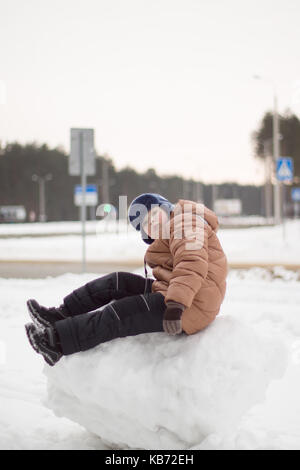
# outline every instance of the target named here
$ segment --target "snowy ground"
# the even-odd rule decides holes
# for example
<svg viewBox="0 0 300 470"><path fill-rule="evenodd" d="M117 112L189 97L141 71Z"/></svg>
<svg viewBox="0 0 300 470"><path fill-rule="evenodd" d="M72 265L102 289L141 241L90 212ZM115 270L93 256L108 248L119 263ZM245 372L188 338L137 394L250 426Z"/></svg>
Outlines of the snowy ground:
<svg viewBox="0 0 300 470"><path fill-rule="evenodd" d="M196 449L252 449L257 448L280 449L300 449L300 308L300 285L297 274L277 268L275 278L263 269L256 268L248 271L231 271L228 280L228 289L220 317L225 325L233 325L230 334L240 348L241 356L237 350L237 375L241 381L244 372L245 382L236 392L241 404L254 404L242 414L229 432L214 427L217 422L212 413L207 412L207 425L204 439L194 444ZM44 404L47 397L47 378L45 374L50 368L44 364L40 356L36 355L28 345L23 324L29 320L25 308L26 299L33 296L48 305L56 305L66 293L93 278L95 274L76 275L66 274L57 278L35 279L0 279L0 425L0 449L103 449L107 446L94 434L70 420L56 417ZM219 392L213 394L219 408L228 414L226 403L221 400L222 386L228 389L228 377L218 369L221 355L207 349L207 363L210 367L204 373L210 385L214 383L212 377L218 377ZM256 398L252 396L254 388L250 382L252 362L248 368L245 348L241 343L241 334L249 351L249 357L257 361L257 390L263 392L264 382L281 375L285 362L285 354L280 352L285 347L287 352L287 366L282 377L271 382L266 391L265 400L255 405ZM279 234L276 242L265 235L265 231L272 230L275 239L276 228L244 229L248 230L262 230L261 237L275 247L280 245ZM249 235L248 241L240 235L239 248L248 246L251 251L257 239L253 231L253 236ZM294 259L300 259L296 239L292 237L287 243L293 244ZM229 231L222 233L225 243L232 244ZM209 344L215 340L207 329L205 342ZM199 374L199 392L204 393L204 385ZM295 237L299 228L296 224L290 228ZM271 347L262 346L259 337L265 338L265 344ZM226 349L221 362L226 365ZM228 356L228 361L232 365L232 357ZM232 380L230 384L242 382ZM225 340L224 348L229 347ZM230 404L234 415L232 400ZM132 341L132 337L123 341Z"/></svg>
<svg viewBox="0 0 300 470"><path fill-rule="evenodd" d="M267 263L300 265L300 220L288 220L285 226L257 227L241 229L220 229L218 235L230 263ZM125 224L107 226L107 232L104 225L99 221L96 225L90 222L89 229L90 234L87 238L86 245L87 261L135 261L139 264L143 262L143 257L147 246L142 240L140 235L132 227ZM65 235L61 236L13 238L1 239L0 248L0 260L59 260L80 261L82 249L81 237L77 235ZM81 227L77 224L71 223L51 224L51 230L56 233L69 229L71 224L76 224L76 231ZM50 224L39 224L38 230L45 231ZM0 226L0 232L9 228ZM27 223L28 229L33 226Z"/></svg>
<svg viewBox="0 0 300 470"><path fill-rule="evenodd" d="M82 226L80 221L70 221L64 222L51 222L43 223L39 222L31 223L0 223L0 236L12 236L61 234L81 233ZM269 222L264 217L258 216L250 216L238 217L220 217L219 219L220 223L226 225L265 225L273 222L272 218ZM86 229L87 233L95 233L99 227L115 231L115 222L98 219L93 221L86 221ZM118 227L118 231L122 231L126 230L126 222L121 219L117 223Z"/></svg>

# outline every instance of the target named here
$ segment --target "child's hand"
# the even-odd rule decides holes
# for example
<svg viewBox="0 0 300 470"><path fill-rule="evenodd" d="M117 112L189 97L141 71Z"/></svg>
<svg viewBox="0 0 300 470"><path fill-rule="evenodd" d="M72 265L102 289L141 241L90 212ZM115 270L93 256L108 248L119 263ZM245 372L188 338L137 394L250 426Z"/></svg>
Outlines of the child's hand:
<svg viewBox="0 0 300 470"><path fill-rule="evenodd" d="M167 307L164 313L163 320L163 328L166 333L172 335L180 334L182 331L182 324L181 317L185 306L177 302L173 301L169 301L166 303Z"/></svg>

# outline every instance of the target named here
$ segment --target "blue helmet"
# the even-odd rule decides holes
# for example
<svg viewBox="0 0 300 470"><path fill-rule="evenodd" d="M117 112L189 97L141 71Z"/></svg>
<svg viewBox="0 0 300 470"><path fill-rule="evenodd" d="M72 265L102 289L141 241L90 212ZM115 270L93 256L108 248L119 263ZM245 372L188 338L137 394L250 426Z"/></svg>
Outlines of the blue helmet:
<svg viewBox="0 0 300 470"><path fill-rule="evenodd" d="M151 209L151 205L157 205L166 211L166 212L170 217L170 212L174 210L174 205L164 197L159 194L155 193L143 193L136 197L131 203L128 210L128 218L130 222L134 227L137 231L140 231L144 242L150 244L155 240L148 236L141 226L141 223L144 218ZM139 221L134 222L138 217Z"/></svg>

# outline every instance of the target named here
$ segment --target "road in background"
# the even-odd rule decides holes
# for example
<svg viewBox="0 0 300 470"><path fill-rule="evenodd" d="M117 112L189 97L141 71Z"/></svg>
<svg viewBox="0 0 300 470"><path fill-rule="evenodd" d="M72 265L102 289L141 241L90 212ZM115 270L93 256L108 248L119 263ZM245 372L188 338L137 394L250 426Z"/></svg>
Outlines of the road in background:
<svg viewBox="0 0 300 470"><path fill-rule="evenodd" d="M74 261L24 260L21 261L17 260L4 261L0 261L0 278L43 278L49 276L58 276L67 273L72 273L77 274L81 273L81 263ZM120 263L118 261L94 262L87 262L86 273L104 274L115 271L126 271L131 272L143 268L143 264L137 260L133 260ZM256 267L266 269L272 273L276 267L280 266L285 269L298 272L300 281L300 264L257 263L229 263L229 270L233 269L248 270ZM149 269L149 276L151 276L151 270Z"/></svg>
<svg viewBox="0 0 300 470"><path fill-rule="evenodd" d="M0 278L43 278L49 276L58 276L65 273L73 273L77 274L81 273L81 262L48 261L29 261L27 260L23 261L14 260L10 261L0 261ZM129 262L121 264L118 262L93 262L87 262L86 267L86 272L100 274L104 274L115 271L132 271L141 267L141 263L135 262Z"/></svg>

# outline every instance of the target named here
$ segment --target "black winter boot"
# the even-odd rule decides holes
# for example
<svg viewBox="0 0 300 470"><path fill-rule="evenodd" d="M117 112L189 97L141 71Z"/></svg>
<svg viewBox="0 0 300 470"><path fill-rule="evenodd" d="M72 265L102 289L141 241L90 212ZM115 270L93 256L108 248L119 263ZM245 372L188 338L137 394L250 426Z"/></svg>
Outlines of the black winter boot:
<svg viewBox="0 0 300 470"><path fill-rule="evenodd" d="M57 333L54 328L50 327L50 328L43 329L36 327L33 323L29 323L25 325L26 333L29 341L34 350L38 353L42 355L44 359L50 366L54 366L61 358L63 356Z"/></svg>
<svg viewBox="0 0 300 470"><path fill-rule="evenodd" d="M53 326L56 321L62 320L70 316L68 310L64 304L57 308L54 307L48 308L41 305L34 299L30 299L27 301L27 305L31 319L39 327L49 327Z"/></svg>

